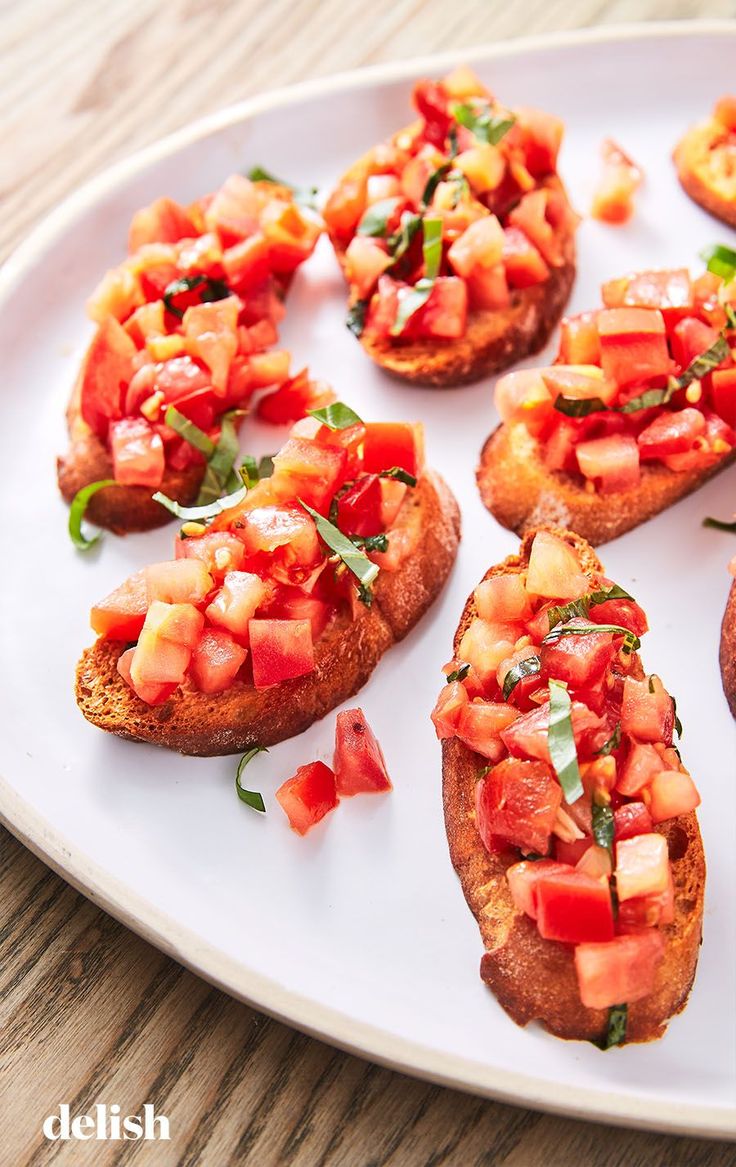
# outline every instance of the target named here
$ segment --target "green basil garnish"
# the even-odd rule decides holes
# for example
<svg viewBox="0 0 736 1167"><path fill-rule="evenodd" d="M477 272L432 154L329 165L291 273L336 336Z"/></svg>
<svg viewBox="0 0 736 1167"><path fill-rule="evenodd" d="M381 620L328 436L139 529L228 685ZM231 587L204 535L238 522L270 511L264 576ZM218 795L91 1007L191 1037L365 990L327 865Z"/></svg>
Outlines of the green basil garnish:
<svg viewBox="0 0 736 1167"><path fill-rule="evenodd" d="M423 234L423 250L425 274L407 293L399 305L397 316L389 331L392 336L399 336L409 320L429 299L439 273L442 257L442 234L443 224L441 219L426 217L422 220Z"/></svg>
<svg viewBox="0 0 736 1167"><path fill-rule="evenodd" d="M362 424L362 419L348 406L341 402L336 402L320 409L307 410L307 414L315 418L331 430L339 431L358 424Z"/></svg>
<svg viewBox="0 0 736 1167"><path fill-rule="evenodd" d="M383 478L394 479L399 481L410 487L415 487L417 484L417 478L401 467L395 466L389 469L379 472L379 477Z"/></svg>
<svg viewBox="0 0 736 1167"><path fill-rule="evenodd" d="M622 635L624 639L623 649L627 654L638 650L640 646L640 639L628 629L618 625L589 623L591 624L573 626L567 625L554 627L543 639L541 644L555 643L560 637L568 635L584 635L599 632L608 632Z"/></svg>
<svg viewBox="0 0 736 1167"><path fill-rule="evenodd" d="M553 408L569 417L576 418L586 417L595 412L606 411L610 410L610 406L606 405L599 397L581 398L583 399L569 398L559 394L554 402Z"/></svg>
<svg viewBox="0 0 736 1167"><path fill-rule="evenodd" d="M673 392L687 387L695 380L699 380L721 364L730 354L730 348L724 336L720 335L710 348L694 358L681 375L676 378L671 378L669 385L674 387Z"/></svg>
<svg viewBox="0 0 736 1167"><path fill-rule="evenodd" d="M316 210L316 197L319 190L315 187L297 188L292 184L275 176L259 165L250 169L247 173L249 180L255 182L267 182L287 188L292 192L296 202Z"/></svg>
<svg viewBox="0 0 736 1167"><path fill-rule="evenodd" d="M723 278L725 282L729 282L736 277L736 251L723 245L714 245L705 249L700 252L700 257L706 263L708 271Z"/></svg>
<svg viewBox="0 0 736 1167"><path fill-rule="evenodd" d="M592 807L592 831L595 842L608 851L609 855L613 856L614 826L614 814L610 805L596 803L594 799Z"/></svg>
<svg viewBox="0 0 736 1167"><path fill-rule="evenodd" d="M222 300L232 295L232 291L224 281L202 274L198 274L194 276L179 278L170 283L164 291L162 299L167 310L180 320L184 318L184 312L173 303L173 299L178 295L201 288L200 302L204 303Z"/></svg>
<svg viewBox="0 0 736 1167"><path fill-rule="evenodd" d="M84 535L82 528L82 524L88 503L92 496L102 489L117 485L114 479L106 479L91 483L81 488L76 494L71 504L68 519L68 533L76 549L83 551L87 551L99 542L102 535L101 531L89 538Z"/></svg>
<svg viewBox="0 0 736 1167"><path fill-rule="evenodd" d="M222 416L220 423L221 432L218 442L214 443L203 431L171 405L167 409L164 420L166 424L203 455L207 463L195 506L207 505L224 494L238 489L240 480L234 468L239 446L235 422L241 411L230 411Z"/></svg>
<svg viewBox="0 0 736 1167"><path fill-rule="evenodd" d="M463 663L458 666L458 668L450 672L446 677L446 683L452 683L458 681L464 681L468 674L470 669L470 663Z"/></svg>
<svg viewBox="0 0 736 1167"><path fill-rule="evenodd" d="M370 303L370 298L356 299L349 308L346 320L347 327L356 337L360 338L364 330L368 308Z"/></svg>
<svg viewBox="0 0 736 1167"><path fill-rule="evenodd" d="M584 794L579 768L571 716L571 701L566 685L556 680L549 680L550 704L548 738L548 746L551 760L566 802L570 805Z"/></svg>
<svg viewBox="0 0 736 1167"><path fill-rule="evenodd" d="M591 607L611 599L625 599L633 601L633 597L617 584L613 584L610 588L601 589L585 594L579 598L561 606L554 606L548 610L549 628L551 629L558 624L562 624L575 617L588 618Z"/></svg>
<svg viewBox="0 0 736 1167"><path fill-rule="evenodd" d="M439 184L451 170L451 163L446 163L442 165L431 174L425 185L420 204L423 209L427 208L431 202L435 191Z"/></svg>
<svg viewBox="0 0 736 1167"><path fill-rule="evenodd" d="M626 1004L610 1006L608 1018L606 1035L598 1044L601 1049L605 1050L623 1043L626 1036L628 1013L628 1008Z"/></svg>
<svg viewBox="0 0 736 1167"><path fill-rule="evenodd" d="M736 533L736 521L729 522L720 520L710 517L706 517L701 524L705 527L732 533Z"/></svg>
<svg viewBox="0 0 736 1167"><path fill-rule="evenodd" d="M351 542L357 547L369 552L384 552L388 551L388 536L384 532L369 536L350 536Z"/></svg>
<svg viewBox="0 0 736 1167"><path fill-rule="evenodd" d="M233 493L217 499L206 505L198 506L183 506L161 492L156 492L152 497L178 518L187 521L200 521L213 518L224 510L236 505L244 499L247 493L247 487L244 485Z"/></svg>
<svg viewBox="0 0 736 1167"><path fill-rule="evenodd" d="M621 740L621 723L618 721L611 736L596 753L599 756L608 756L619 747Z"/></svg>
<svg viewBox="0 0 736 1167"><path fill-rule="evenodd" d="M266 747L258 745L252 747L243 754L238 763L235 779L235 787L239 799L255 810L265 814L265 804L262 796L259 792L247 790L241 785L240 780L243 771L250 761L260 752L269 752Z"/></svg>
<svg viewBox="0 0 736 1167"><path fill-rule="evenodd" d="M259 460L252 455L245 455L239 469L240 477L247 488L252 489L260 480L271 476L273 472L273 456L269 455L264 456Z"/></svg>
<svg viewBox="0 0 736 1167"><path fill-rule="evenodd" d="M387 233L388 221L395 212L401 201L399 197L391 197L374 203L366 209L357 227L357 234L372 237L385 237Z"/></svg>
<svg viewBox="0 0 736 1167"><path fill-rule="evenodd" d="M455 106L453 111L455 119L459 124L470 130L478 141L494 145L498 144L514 124L516 119L513 115L500 116L493 113L490 109L477 107L468 103L460 103Z"/></svg>
<svg viewBox="0 0 736 1167"><path fill-rule="evenodd" d="M165 424L174 430L182 438L201 453L207 459L211 458L216 448L214 442L200 428L178 411L174 405L169 405L164 417Z"/></svg>
<svg viewBox="0 0 736 1167"><path fill-rule="evenodd" d="M509 669L504 678L502 693L504 701L508 701L511 693L518 683L525 677L539 673L541 669L541 659L535 655L523 659Z"/></svg>
<svg viewBox="0 0 736 1167"><path fill-rule="evenodd" d="M422 215L405 212L402 216L401 223L398 231L388 236L386 241L389 253L392 257L392 267L397 265L406 253L411 245L422 224Z"/></svg>
<svg viewBox="0 0 736 1167"><path fill-rule="evenodd" d="M300 504L314 520L318 533L327 546L336 554L359 582L358 590L361 601L369 607L372 601L371 585L379 573L379 566L372 562L363 551L356 547L353 542L326 518L299 498Z"/></svg>

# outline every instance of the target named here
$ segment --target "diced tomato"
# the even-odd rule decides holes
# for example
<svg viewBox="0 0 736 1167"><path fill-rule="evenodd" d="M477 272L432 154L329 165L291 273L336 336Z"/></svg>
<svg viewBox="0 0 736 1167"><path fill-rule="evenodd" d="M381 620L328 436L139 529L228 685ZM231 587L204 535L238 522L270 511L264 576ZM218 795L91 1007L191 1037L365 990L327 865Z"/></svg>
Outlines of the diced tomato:
<svg viewBox="0 0 736 1167"><path fill-rule="evenodd" d="M260 217L260 225L269 246L269 262L272 270L278 273L290 273L311 255L322 229L319 223L303 214L293 201L272 199L263 210Z"/></svg>
<svg viewBox="0 0 736 1167"><path fill-rule="evenodd" d="M231 246L244 238L253 234L258 230L262 201L256 185L240 174L234 174L229 177L214 195L205 211L205 223L208 230L217 232L226 247Z"/></svg>
<svg viewBox="0 0 736 1167"><path fill-rule="evenodd" d="M506 169L506 164L503 154L497 147L490 144L478 142L469 148L461 151L454 159L454 167L465 175L474 193L483 194L497 189L502 182Z"/></svg>
<svg viewBox="0 0 736 1167"><path fill-rule="evenodd" d="M612 902L608 882L604 883L579 871L545 875L537 881L535 891L538 929L543 938L572 944L605 942L613 939L614 931Z"/></svg>
<svg viewBox="0 0 736 1167"><path fill-rule="evenodd" d="M673 357L679 366L684 369L696 358L715 344L719 335L718 331L702 321L694 317L687 317L676 325L673 330L671 340Z"/></svg>
<svg viewBox="0 0 736 1167"><path fill-rule="evenodd" d="M115 479L120 485L136 485L157 489L161 484L165 467L165 454L162 440L145 419L141 418L123 418L110 424L110 445L113 461L113 471Z"/></svg>
<svg viewBox="0 0 736 1167"><path fill-rule="evenodd" d="M275 618L287 620L308 620L311 625L313 642L316 642L322 634L330 621L332 610L330 604L297 588L286 587L282 585L279 589L275 602L269 606L268 614Z"/></svg>
<svg viewBox="0 0 736 1167"><path fill-rule="evenodd" d="M646 616L642 609L634 600L618 599L607 600L599 604L591 605L589 612L590 619L602 624L606 623L615 624L628 629L639 637L648 631L648 624Z"/></svg>
<svg viewBox="0 0 736 1167"><path fill-rule="evenodd" d="M593 843L584 849L576 865L576 870L590 877L602 882L607 886L612 873L612 863L608 848Z"/></svg>
<svg viewBox="0 0 736 1167"><path fill-rule="evenodd" d="M542 854L547 853L551 833L562 798L562 791L547 765L538 761L522 761L510 758L501 762L479 781L476 787L476 823L482 842L488 851L495 850L495 840L499 838L512 845Z"/></svg>
<svg viewBox="0 0 736 1167"><path fill-rule="evenodd" d="M710 379L712 405L716 412L729 425L736 430L736 367L725 369L720 369L713 372Z"/></svg>
<svg viewBox="0 0 736 1167"><path fill-rule="evenodd" d="M224 628L240 639L248 641L249 624L258 608L264 604L270 595L269 585L257 575L241 571L228 571L221 588L206 609L206 616L212 623Z"/></svg>
<svg viewBox="0 0 736 1167"><path fill-rule="evenodd" d="M650 815L654 823L664 822L690 812L700 805L700 796L690 775L686 772L674 770L663 770L655 774L645 794Z"/></svg>
<svg viewBox="0 0 736 1167"><path fill-rule="evenodd" d="M616 841L623 840L641 834L651 833L653 825L651 816L643 802L635 801L624 803L614 811L614 832Z"/></svg>
<svg viewBox="0 0 736 1167"><path fill-rule="evenodd" d="M469 702L468 692L462 682L454 681L444 686L441 691L436 704L432 712L431 717L438 738L442 740L456 736L462 710Z"/></svg>
<svg viewBox="0 0 736 1167"><path fill-rule="evenodd" d="M119 323L109 315L99 326L86 352L80 373L79 386L79 403L82 417L99 437L106 439L110 421L121 417L123 398L134 371L133 359L137 351L134 343Z"/></svg>
<svg viewBox="0 0 736 1167"><path fill-rule="evenodd" d="M472 222L451 245L447 254L448 260L453 269L461 278L466 279L478 268L488 269L494 267L501 262L504 248L504 232L496 215L489 215Z"/></svg>
<svg viewBox="0 0 736 1167"><path fill-rule="evenodd" d="M618 792L626 796L638 795L651 781L654 775L664 768L661 754L650 744L633 741L631 745L619 773L616 788Z"/></svg>
<svg viewBox="0 0 736 1167"><path fill-rule="evenodd" d="M441 276L436 279L426 303L410 317L402 334L420 337L433 337L443 339L456 339L464 336L466 329L468 305L468 286L465 281L453 276ZM411 293L412 289L406 287L399 290L399 301Z"/></svg>
<svg viewBox="0 0 736 1167"><path fill-rule="evenodd" d="M574 549L558 536L546 531L539 531L534 538L530 552L526 583L527 591L533 595L558 600L569 600L578 598L588 590L589 581L581 569L580 562Z"/></svg>
<svg viewBox="0 0 736 1167"><path fill-rule="evenodd" d="M597 365L600 361L600 340L597 328L597 312L584 312L578 315L563 318L560 329L560 346L558 359L562 364L579 365Z"/></svg>
<svg viewBox="0 0 736 1167"><path fill-rule="evenodd" d="M273 459L274 471L271 481L275 490L284 492L284 497L302 499L316 509L324 508L331 500L342 480L347 458L346 451L335 446L325 446L312 441L291 437Z"/></svg>
<svg viewBox="0 0 736 1167"><path fill-rule="evenodd" d="M481 582L475 590L474 595L477 612L481 619L494 623L509 623L528 619L533 614L523 575L519 573L510 573L492 577Z"/></svg>
<svg viewBox="0 0 736 1167"><path fill-rule="evenodd" d="M716 102L713 113L713 118L722 125L729 131L736 132L736 97L729 95L725 95Z"/></svg>
<svg viewBox="0 0 736 1167"><path fill-rule="evenodd" d="M548 738L549 732L550 702L545 702L522 715L500 734L510 754L515 756L536 759L549 763L550 759ZM591 743L604 725L602 719L581 702L573 699L571 709L571 718L574 737L579 748Z"/></svg>
<svg viewBox="0 0 736 1167"><path fill-rule="evenodd" d="M365 537L378 534L383 530L383 497L380 478L374 474L361 476L345 493L340 495L337 507L337 525L345 534Z"/></svg>
<svg viewBox="0 0 736 1167"><path fill-rule="evenodd" d="M130 254L137 252L144 245L154 243L175 243L182 239L193 236L197 233L191 218L186 209L168 197L161 197L148 206L141 209L133 216L128 236L128 249Z"/></svg>
<svg viewBox="0 0 736 1167"><path fill-rule="evenodd" d="M145 575L145 570L137 572L106 597L95 604L91 611L90 618L91 627L99 636L126 641L137 640L144 622L149 603Z"/></svg>
<svg viewBox="0 0 736 1167"><path fill-rule="evenodd" d="M646 928L662 926L673 923L675 915L675 891L671 868L668 863L666 889L662 892L633 897L619 904L617 919L617 929L623 933L637 932Z"/></svg>
<svg viewBox="0 0 736 1167"><path fill-rule="evenodd" d="M642 175L639 169L617 144L610 139L606 139L602 144L603 171L595 192L591 210L592 217L605 222L617 224L627 222L633 213L634 205L633 197L641 182Z"/></svg>
<svg viewBox="0 0 736 1167"><path fill-rule="evenodd" d="M204 622L203 614L190 604L170 604L154 600L149 606L141 633L132 658L130 672L131 682L138 695L142 695L142 686L150 684L181 684L190 662L192 651L200 637Z"/></svg>
<svg viewBox="0 0 736 1167"><path fill-rule="evenodd" d="M141 700L150 705L158 705L163 703L170 697L177 687L177 684L138 683L137 688L133 686L130 670L135 648L131 647L122 653L117 662L117 671L126 683Z"/></svg>
<svg viewBox="0 0 736 1167"><path fill-rule="evenodd" d="M424 446L423 431L420 425L408 423L373 422L366 423L364 443L363 466L366 473L378 473L396 467L403 469L413 476L418 477L424 465Z"/></svg>
<svg viewBox="0 0 736 1167"><path fill-rule="evenodd" d="M560 266L564 261L561 239L549 220L549 190L538 188L525 194L519 203L510 213L508 219L510 225L519 228L539 251L544 261L553 266Z"/></svg>
<svg viewBox="0 0 736 1167"><path fill-rule="evenodd" d="M556 642L541 645L540 654L543 672L546 677L566 682L572 689L595 685L603 676L615 655L614 638L611 633L593 631L588 633L560 637ZM570 626L584 626L589 622L579 619L572 619Z"/></svg>
<svg viewBox="0 0 736 1167"><path fill-rule="evenodd" d="M291 828L299 835L304 835L331 810L337 806L338 802L335 785L335 776L331 769L322 762L317 761L298 768L294 776L282 784L276 792L275 797L288 817Z"/></svg>
<svg viewBox="0 0 736 1167"><path fill-rule="evenodd" d="M494 762L499 761L505 750L500 737L500 732L511 724L519 715L518 711L505 703L496 703L480 700L463 705L460 710L456 735L466 745L471 749Z"/></svg>
<svg viewBox="0 0 736 1167"><path fill-rule="evenodd" d="M507 226L504 230L503 252L502 258L509 286L520 289L544 282L549 277L549 268L536 246L519 227Z"/></svg>
<svg viewBox="0 0 736 1167"><path fill-rule="evenodd" d="M140 311L151 306L144 304L144 294L138 276L124 264L106 272L88 300L86 306L88 316L98 324L102 324L108 316L112 316L121 323L125 322L126 331L133 335L132 321Z"/></svg>
<svg viewBox="0 0 736 1167"><path fill-rule="evenodd" d="M616 859L616 885L619 901L624 901L630 898L652 894L660 894L667 889L669 877L669 857L666 839L661 834L649 833L617 841L615 849Z"/></svg>
<svg viewBox="0 0 736 1167"><path fill-rule="evenodd" d="M460 659L472 665L485 686L494 680L496 671L503 660L513 652L516 642L522 634L521 624L495 624L476 617L471 622L462 637L458 651Z"/></svg>
<svg viewBox="0 0 736 1167"><path fill-rule="evenodd" d="M659 458L693 449L698 438L702 436L706 428L705 420L701 411L694 408L687 408L676 411L664 411L653 419L638 436L637 441L641 457L645 459L652 458Z"/></svg>
<svg viewBox="0 0 736 1167"><path fill-rule="evenodd" d="M323 210L323 217L331 233L343 238L350 236L357 226L366 208L367 176L361 173L343 180L330 196Z"/></svg>
<svg viewBox="0 0 736 1167"><path fill-rule="evenodd" d="M387 530L391 528L397 519L407 493L408 486L396 479L386 478L380 478L380 486L382 498L381 511L381 528Z"/></svg>
<svg viewBox="0 0 736 1167"><path fill-rule="evenodd" d="M632 435L619 433L578 443L575 451L580 472L589 480L595 482L603 495L637 488L641 478L639 450L635 439Z"/></svg>
<svg viewBox="0 0 736 1167"><path fill-rule="evenodd" d="M570 866L575 867L585 853L593 844L593 840L590 835L586 835L582 838L576 839L569 841L564 840L556 836L554 840L554 851L555 857L559 862Z"/></svg>
<svg viewBox="0 0 736 1167"><path fill-rule="evenodd" d="M144 569L144 575L149 603L158 600L171 604L189 603L196 606L203 602L213 586L213 580L204 563L198 558L180 558L151 565Z"/></svg>
<svg viewBox="0 0 736 1167"><path fill-rule="evenodd" d="M345 266L346 276L359 299L364 299L369 295L381 274L391 265L392 260L383 241L367 236L356 234L352 239L345 253Z"/></svg>
<svg viewBox="0 0 736 1167"><path fill-rule="evenodd" d="M564 123L558 118L544 111L527 107L517 107L515 111L517 119L516 125L522 134L526 165L532 175L538 178L556 171L557 159L564 132Z"/></svg>
<svg viewBox="0 0 736 1167"><path fill-rule="evenodd" d="M335 400L335 395L323 382L310 379L305 368L291 379L284 381L276 391L264 397L258 402L257 415L265 421L279 425L295 422L304 417L308 410L322 407Z"/></svg>
<svg viewBox="0 0 736 1167"><path fill-rule="evenodd" d="M244 543L248 557L262 552L270 555L282 548L286 563L307 568L316 566L321 557L319 541L313 519L298 506L259 506L245 512L234 521L234 532Z"/></svg>
<svg viewBox="0 0 736 1167"><path fill-rule="evenodd" d="M348 796L364 792L382 792L392 788L381 747L366 720L364 712L359 708L339 712L336 721L335 753L333 764L337 794L341 796Z"/></svg>
<svg viewBox="0 0 736 1167"><path fill-rule="evenodd" d="M155 367L155 379L152 388L163 393L166 402L178 405L180 400L189 399L194 392L211 389L211 374L187 354L158 363ZM125 406L132 404L131 396L135 387L132 382L130 393Z"/></svg>
<svg viewBox="0 0 736 1167"><path fill-rule="evenodd" d="M663 742L667 745L671 745L674 726L674 708L671 696L666 691L658 677L653 676L640 681L627 677L624 682L623 700L621 714L621 726L623 732L643 742Z"/></svg>
<svg viewBox="0 0 736 1167"><path fill-rule="evenodd" d="M559 364L547 369L540 370L541 375L550 393L555 401L559 394L571 400L581 400L598 399L610 407L617 396L618 388L615 383L606 378L602 370L595 365L569 366Z"/></svg>
<svg viewBox="0 0 736 1167"><path fill-rule="evenodd" d="M528 369L505 374L497 381L494 393L495 405L502 421L507 423L522 422L532 434L537 435L544 429L552 415L553 398L542 377L541 371Z"/></svg>
<svg viewBox="0 0 736 1167"><path fill-rule="evenodd" d="M192 558L200 560L213 578L221 582L226 572L237 571L242 567L245 557L245 549L242 542L233 535L224 531L212 531L195 538L179 537L176 542L176 559Z"/></svg>
<svg viewBox="0 0 736 1167"><path fill-rule="evenodd" d="M670 270L651 270L638 272L622 281L621 295L618 305L606 299L604 284L604 302L607 307L628 306L660 309L667 324L671 325L694 308L693 289L689 271L685 268Z"/></svg>
<svg viewBox="0 0 736 1167"><path fill-rule="evenodd" d="M221 397L225 395L231 363L238 349L237 326L240 302L237 297L231 296L219 301L197 304L186 309L182 323L182 328L191 352L202 361L209 371L214 390Z"/></svg>
<svg viewBox="0 0 736 1167"><path fill-rule="evenodd" d="M655 309L635 308L602 309L598 314L597 323L601 348L601 365L607 376L621 386L630 384L669 374L672 368L672 363L667 346L665 324L662 313Z"/></svg>
<svg viewBox="0 0 736 1167"><path fill-rule="evenodd" d="M471 308L480 310L497 311L506 308L510 302L510 294L505 269L501 262L488 268L477 267L468 278L467 284Z"/></svg>
<svg viewBox="0 0 736 1167"><path fill-rule="evenodd" d="M635 934L618 936L606 943L582 944L575 949L574 958L581 1000L585 1008L604 1009L617 1004L632 1003L649 995L654 989L657 969L664 955L665 937L657 931L653 929Z"/></svg>
<svg viewBox="0 0 736 1167"><path fill-rule="evenodd" d="M311 624L309 620L281 620L251 619L249 625L249 635L255 688L260 689L312 672L315 666Z"/></svg>
<svg viewBox="0 0 736 1167"><path fill-rule="evenodd" d="M225 631L213 628L205 628L193 652L190 667L190 674L199 691L209 694L223 692L231 686L247 656L247 649L240 645Z"/></svg>
<svg viewBox="0 0 736 1167"><path fill-rule="evenodd" d="M232 288L246 282L257 283L265 279L270 272L268 243L262 232L256 230L254 234L236 243L225 250L222 259L222 264L226 279Z"/></svg>
<svg viewBox="0 0 736 1167"><path fill-rule="evenodd" d="M511 865L506 872L509 888L514 905L532 919L537 920L537 907L536 890L538 882L545 877L572 873L573 868L568 864L545 859L533 861L524 861Z"/></svg>

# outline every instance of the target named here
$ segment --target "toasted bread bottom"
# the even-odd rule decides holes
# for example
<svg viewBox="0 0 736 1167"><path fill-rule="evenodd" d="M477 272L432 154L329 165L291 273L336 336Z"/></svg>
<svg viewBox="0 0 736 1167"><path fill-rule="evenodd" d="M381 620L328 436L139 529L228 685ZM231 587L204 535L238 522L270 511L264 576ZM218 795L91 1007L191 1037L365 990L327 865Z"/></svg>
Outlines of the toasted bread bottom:
<svg viewBox="0 0 736 1167"><path fill-rule="evenodd" d="M187 682L160 706L149 706L138 698L117 672L117 660L127 646L121 642L100 639L84 652L76 671L76 698L83 715L98 727L128 739L144 741L186 754L209 756L240 752L256 744L269 746L299 733L357 691L366 682L384 652L407 634L440 593L455 560L460 536L460 514L454 497L440 476L428 470L407 498L399 517L399 525L412 536L413 549L396 573L382 572L377 579L372 607L362 609L354 621L345 614L337 615L315 645L315 672L259 691L240 680L224 692L210 696L199 692Z"/></svg>
<svg viewBox="0 0 736 1167"><path fill-rule="evenodd" d="M707 124L689 130L672 153L679 181L688 196L710 214L733 227L736 227L736 198L727 198L717 192L707 181L710 153L713 144L723 135L723 130Z"/></svg>
<svg viewBox="0 0 736 1167"><path fill-rule="evenodd" d="M446 829L452 863L460 879L465 898L478 923L486 950L479 972L513 1020L521 1025L537 1020L556 1037L600 1041L607 1031L608 1011L585 1009L580 1000L572 946L542 939L534 922L514 906L504 873L519 857L500 853L488 854L475 826L475 790L479 774L488 762L455 738L443 741L443 798ZM669 1018L684 1008L695 974L702 929L705 865L702 841L694 812L655 828L667 838L675 886L675 921L663 930L667 943L664 958L658 969L653 994L629 1006L626 1040L632 1043L659 1038ZM574 547L586 572L602 569L594 553L579 536L550 527ZM488 571L484 579L525 569L532 537L530 532L519 556L513 556ZM454 642L456 652L463 634L476 613L472 594L464 609Z"/></svg>
<svg viewBox="0 0 736 1167"><path fill-rule="evenodd" d="M552 523L572 529L594 547L622 535L689 494L736 459L736 449L727 455L713 456L712 464L696 471L674 472L659 462L642 465L641 480L636 488L610 494L586 491L583 478L561 471L550 471L544 466L540 444L521 423L499 425L484 444L476 477L483 503L501 524L519 535L544 523Z"/></svg>
<svg viewBox="0 0 736 1167"><path fill-rule="evenodd" d="M719 657L723 687L732 715L736 718L736 581L732 584L722 623Z"/></svg>

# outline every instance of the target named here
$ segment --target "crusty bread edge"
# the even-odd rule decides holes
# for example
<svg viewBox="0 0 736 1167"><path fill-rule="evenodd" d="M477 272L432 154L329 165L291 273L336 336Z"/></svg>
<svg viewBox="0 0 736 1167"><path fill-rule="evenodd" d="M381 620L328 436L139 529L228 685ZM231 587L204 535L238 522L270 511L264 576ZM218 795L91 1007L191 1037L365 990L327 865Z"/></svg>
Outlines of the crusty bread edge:
<svg viewBox="0 0 736 1167"><path fill-rule="evenodd" d="M678 179L685 193L696 203L709 214L736 229L736 201L726 200L713 191L687 163L688 145L695 137L702 137L706 132L705 127L695 127L686 133L673 151L673 159Z"/></svg>
<svg viewBox="0 0 736 1167"><path fill-rule="evenodd" d="M486 761L455 738L443 741L443 805L451 860L460 879L465 898L478 923L487 950L481 962L481 975L510 1016L521 1026L537 1019L550 1033L566 1039L601 1040L607 1029L607 1011L586 1009L580 1002L571 947L542 939L533 921L514 907L504 873L516 857L486 853L475 826L475 785ZM696 815L692 812L658 828L668 841L676 890L676 920L666 928L667 950L658 971L654 993L629 1007L627 1041L647 1041L660 1037L670 1017L683 1009L694 979L702 931L705 861ZM585 571L600 570L600 564L590 546L580 536L549 526L576 549ZM528 532L519 554L490 569L484 578L524 570L534 532ZM454 641L456 653L463 634L476 611L472 594L463 612Z"/></svg>
<svg viewBox="0 0 736 1167"><path fill-rule="evenodd" d="M722 622L719 655L719 660L724 693L728 702L732 714L736 719L736 579L731 587Z"/></svg>

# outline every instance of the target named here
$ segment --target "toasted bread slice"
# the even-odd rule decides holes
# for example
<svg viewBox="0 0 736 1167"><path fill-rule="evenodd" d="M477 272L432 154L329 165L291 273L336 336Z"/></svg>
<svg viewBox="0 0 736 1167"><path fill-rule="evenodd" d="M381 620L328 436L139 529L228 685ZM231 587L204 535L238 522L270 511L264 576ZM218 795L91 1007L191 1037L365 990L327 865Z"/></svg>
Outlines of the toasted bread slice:
<svg viewBox="0 0 736 1167"><path fill-rule="evenodd" d="M736 719L736 581L731 588L722 623L720 649L719 656L723 687L732 714Z"/></svg>
<svg viewBox="0 0 736 1167"><path fill-rule="evenodd" d="M362 607L353 621L346 613L335 617L315 645L315 672L259 691L240 680L221 694L206 695L185 684L164 704L151 707L139 699L118 674L117 661L127 644L101 639L84 653L77 668L76 698L85 718L103 729L129 739L145 741L187 754L208 756L240 752L255 744L271 745L298 734L364 685L384 652L407 634L440 593L455 559L460 535L460 517L457 502L442 478L427 470L407 497L396 525L408 532L413 548L396 573L382 572L377 579L371 608Z"/></svg>
<svg viewBox="0 0 736 1167"><path fill-rule="evenodd" d="M572 231L564 240L564 264L550 269L548 280L526 288L512 290L509 307L497 310L469 310L466 334L457 340L380 338L364 332L360 339L364 350L379 366L398 378L421 385L442 388L460 386L501 371L543 348L560 318L571 293L576 273L574 235ZM344 248L334 237L332 241L339 261L344 269ZM552 189L563 189L559 179L552 177L544 183Z"/></svg>
<svg viewBox="0 0 736 1167"><path fill-rule="evenodd" d="M597 1041L606 1035L608 1011L584 1008L580 1000L571 946L541 938L534 921L514 906L505 872L516 858L486 852L475 825L475 789L479 773L487 762L454 737L443 742L443 803L451 858L461 882L465 898L478 923L486 950L481 962L480 974L514 1021L521 1025L537 1020L556 1037ZM642 1042L660 1037L669 1018L684 1008L694 978L702 932L705 864L702 841L694 812L655 828L667 838L675 887L675 921L664 929L667 945L663 961L658 968L654 993L629 1006L626 1041ZM563 529L548 528L573 546L586 573L602 570L594 551L581 537ZM521 553L488 570L484 578L522 571L526 567L533 535L531 531L522 544ZM464 609L454 641L455 651L476 612L472 594ZM639 677L645 675L637 659Z"/></svg>
<svg viewBox="0 0 736 1167"><path fill-rule="evenodd" d="M697 470L674 472L661 463L649 463L642 466L640 483L635 488L611 494L586 491L583 477L560 471L550 471L544 465L542 448L522 422L499 425L485 443L476 475L482 502L501 524L519 535L542 524L553 523L574 530L589 543L596 546L622 535L691 493L736 459L736 448L725 455L714 455L711 463Z"/></svg>
<svg viewBox="0 0 736 1167"><path fill-rule="evenodd" d="M736 175L727 174L718 164L719 149L725 136L724 127L714 120L710 120L688 130L674 150L673 158L679 181L688 196L710 214L736 228Z"/></svg>

